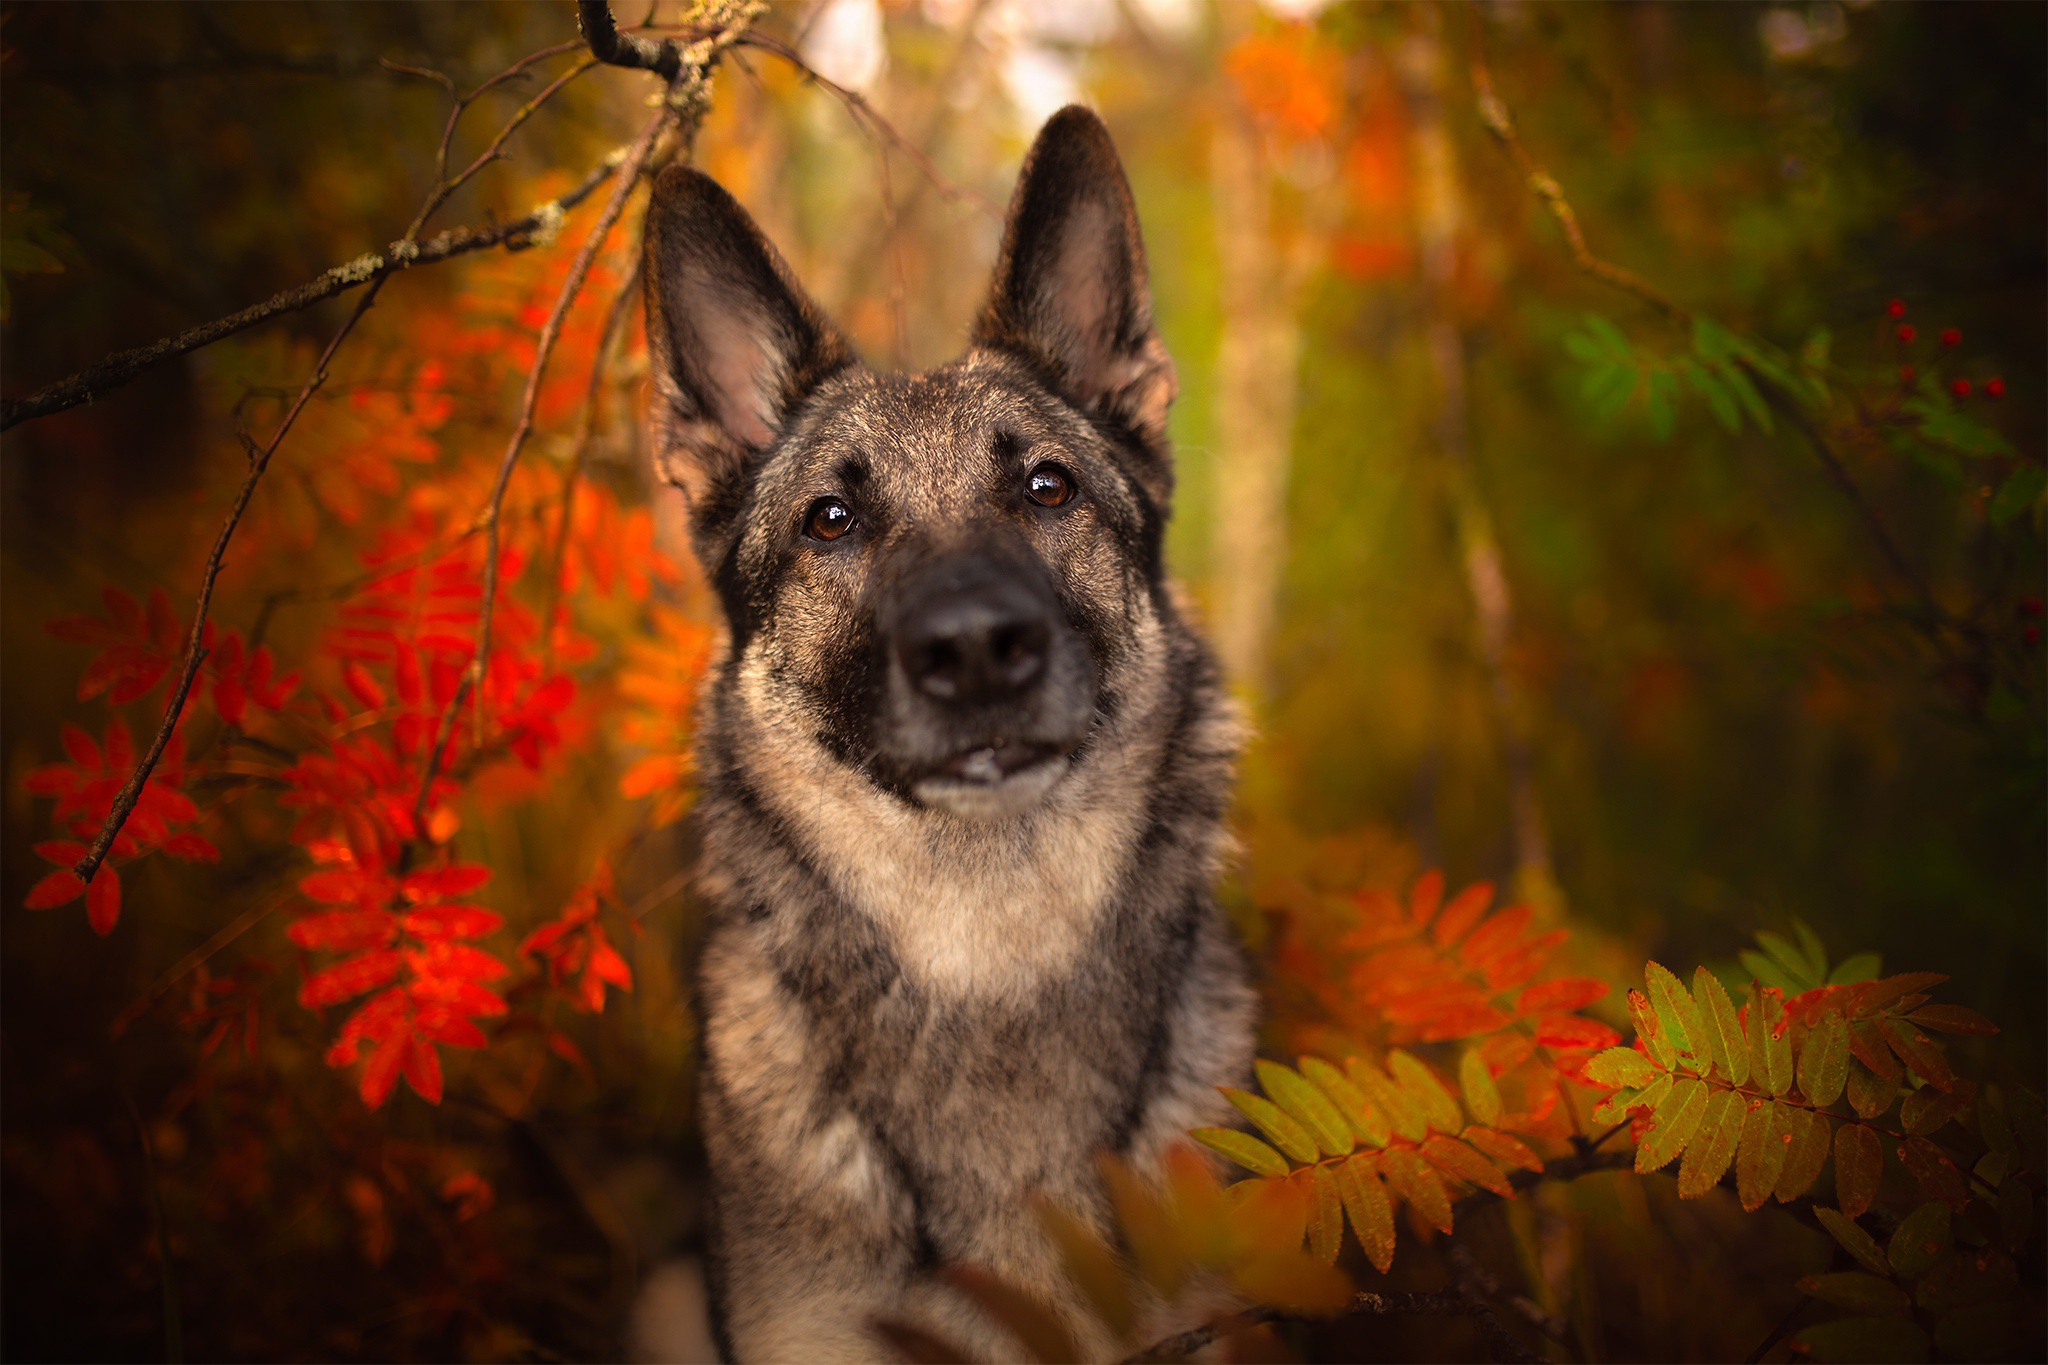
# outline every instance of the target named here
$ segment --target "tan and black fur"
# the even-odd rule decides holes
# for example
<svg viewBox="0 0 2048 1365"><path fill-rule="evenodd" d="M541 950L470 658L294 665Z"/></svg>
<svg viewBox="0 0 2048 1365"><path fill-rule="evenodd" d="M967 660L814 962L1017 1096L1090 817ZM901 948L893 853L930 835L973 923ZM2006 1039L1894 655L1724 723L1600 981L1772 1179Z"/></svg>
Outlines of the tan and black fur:
<svg viewBox="0 0 2048 1365"><path fill-rule="evenodd" d="M701 966L702 1120L712 1174L710 1293L721 1349L735 1360L848 1361L886 1354L867 1326L876 1317L905 1317L993 1359L1019 1350L928 1273L943 1264L977 1264L1070 1310L1077 1304L1027 1206L1036 1193L1101 1219L1091 1157L1105 1149L1147 1164L1190 1126L1225 1118L1215 1087L1249 1071L1255 1010L1240 955L1211 897L1237 732L1209 654L1186 622L1160 564L1172 474L1164 426L1174 373L1154 331L1135 209L1106 129L1091 112L1071 107L1052 118L1029 153L1012 205L989 301L961 360L921 375L875 374L862 366L738 205L703 174L673 167L658 178L647 226L646 282L660 468L688 495L694 546L724 611L727 639L707 684L698 748L703 889L713 913ZM1079 1339L1099 1355L1113 1346L1077 1312Z"/></svg>

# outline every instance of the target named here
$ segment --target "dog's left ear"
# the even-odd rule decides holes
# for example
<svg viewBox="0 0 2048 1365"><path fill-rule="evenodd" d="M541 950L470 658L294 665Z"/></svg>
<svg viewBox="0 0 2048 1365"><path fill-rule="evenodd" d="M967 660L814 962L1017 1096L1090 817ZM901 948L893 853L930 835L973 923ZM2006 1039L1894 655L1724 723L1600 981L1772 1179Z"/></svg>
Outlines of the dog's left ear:
<svg viewBox="0 0 2048 1365"><path fill-rule="evenodd" d="M1166 438L1167 409L1176 391L1175 370L1154 330L1143 246L1132 196L1107 128L1091 110L1070 105L1050 118L1027 155L1010 207L990 298L974 329L974 344L1016 352L1040 366L1086 411L1128 429L1157 467L1144 472L1160 495L1170 482Z"/></svg>

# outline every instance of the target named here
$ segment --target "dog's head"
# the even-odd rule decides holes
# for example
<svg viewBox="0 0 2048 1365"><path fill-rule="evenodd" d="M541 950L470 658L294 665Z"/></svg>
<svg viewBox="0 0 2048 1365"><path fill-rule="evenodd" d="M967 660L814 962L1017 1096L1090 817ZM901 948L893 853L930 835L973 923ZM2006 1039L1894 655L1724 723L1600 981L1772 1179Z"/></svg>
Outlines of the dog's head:
<svg viewBox="0 0 2048 1365"><path fill-rule="evenodd" d="M991 290L965 357L922 375L875 374L864 367L745 213L716 183L690 168L669 168L656 180L646 233L646 292L659 470L687 494L695 547L729 621L733 665L762 727L801 730L823 761L914 804L966 816L997 817L1033 807L1077 764L1122 700L1134 653L1157 651L1161 536L1172 479L1165 430L1174 372L1153 329L1141 239L1130 193L1106 129L1091 112L1072 106L1050 119L1028 155L1011 206Z"/></svg>

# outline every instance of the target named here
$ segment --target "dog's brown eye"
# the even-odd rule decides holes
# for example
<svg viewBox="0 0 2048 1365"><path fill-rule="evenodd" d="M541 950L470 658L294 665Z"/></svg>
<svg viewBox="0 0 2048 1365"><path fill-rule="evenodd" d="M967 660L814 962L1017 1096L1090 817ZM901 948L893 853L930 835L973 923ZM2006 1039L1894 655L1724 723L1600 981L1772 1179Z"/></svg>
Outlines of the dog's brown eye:
<svg viewBox="0 0 2048 1365"><path fill-rule="evenodd" d="M853 527L855 519L851 510L837 498L821 498L812 505L806 515L805 534L815 540L828 542L838 539Z"/></svg>
<svg viewBox="0 0 2048 1365"><path fill-rule="evenodd" d="M1055 464L1045 463L1035 467L1027 477L1026 492L1032 501L1044 507L1058 507L1070 501L1077 490L1072 476Z"/></svg>

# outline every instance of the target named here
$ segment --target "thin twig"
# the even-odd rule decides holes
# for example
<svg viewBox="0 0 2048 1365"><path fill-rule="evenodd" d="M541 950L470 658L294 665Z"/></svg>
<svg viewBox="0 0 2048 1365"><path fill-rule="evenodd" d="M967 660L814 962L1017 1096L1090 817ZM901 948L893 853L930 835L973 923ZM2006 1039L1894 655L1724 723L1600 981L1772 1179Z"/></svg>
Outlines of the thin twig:
<svg viewBox="0 0 2048 1365"><path fill-rule="evenodd" d="M596 426L596 414L603 382L624 331L624 325L642 285L642 261L637 255L627 276L616 293L602 326L572 444L572 456L560 498L560 508L548 561L546 606L541 618L543 625L542 665L544 674L552 668L555 645L554 619L560 605L561 580L576 491L584 471Z"/></svg>
<svg viewBox="0 0 2048 1365"><path fill-rule="evenodd" d="M1003 210L985 195L946 176L920 147L884 117L860 94L836 83L815 70L788 44L770 35L750 31L739 38L736 45L759 49L783 60L810 82L820 87L842 102L857 120L911 160L938 191L949 199L969 202L992 219L1001 221Z"/></svg>
<svg viewBox="0 0 2048 1365"><path fill-rule="evenodd" d="M1674 323L1690 326L1691 314L1637 274L1592 255L1575 214L1557 181L1533 160L1517 135L1507 109L1494 92L1487 67L1475 41L1471 63L1471 77L1482 123L1513 159L1527 186L1545 205L1565 237L1575 264L1584 272L1630 293L1658 310Z"/></svg>
<svg viewBox="0 0 2048 1365"><path fill-rule="evenodd" d="M659 137L673 115L665 106L645 127L626 155L618 185L575 258L537 341L535 357L512 433L501 460L481 522L486 536L483 594L475 646L471 661L441 717L434 744L429 750L415 807L415 827L424 829L424 815L457 712L468 695L476 698L475 744L482 746L482 684L489 653L499 575L499 523L505 493L520 454L532 429L541 382L567 313L581 289L591 265L622 212Z"/></svg>
<svg viewBox="0 0 2048 1365"><path fill-rule="evenodd" d="M72 870L81 881L90 883L134 807L150 775L168 745L193 682L208 651L203 642L208 610L228 545L269 462L316 391L326 382L327 368L338 348L368 311L389 276L389 270L377 273L326 347L289 410L285 413L271 439L255 456L205 566L190 633L184 665L150 749L118 793L94 843Z"/></svg>
<svg viewBox="0 0 2048 1365"><path fill-rule="evenodd" d="M82 405L124 385L149 368L204 347L276 316L300 311L389 273L435 263L470 252L500 246L519 251L553 235L567 211L578 205L617 170L616 152L590 171L577 186L520 217L503 223L452 228L424 242L397 241L381 253L368 253L239 312L148 345L119 352L90 367L44 387L27 398L0 400L0 429Z"/></svg>

